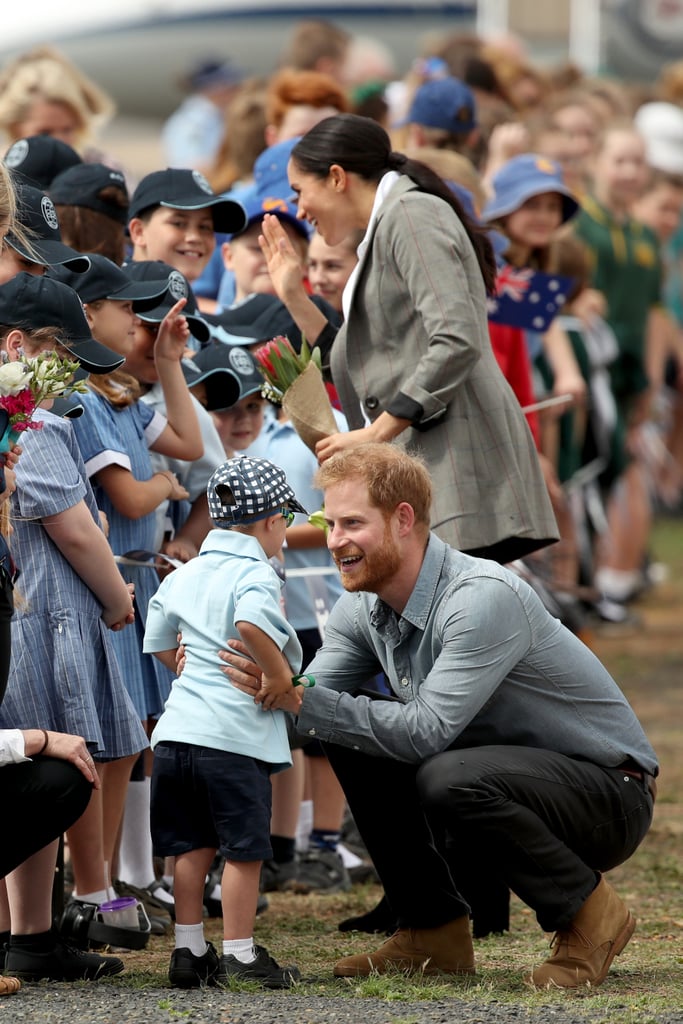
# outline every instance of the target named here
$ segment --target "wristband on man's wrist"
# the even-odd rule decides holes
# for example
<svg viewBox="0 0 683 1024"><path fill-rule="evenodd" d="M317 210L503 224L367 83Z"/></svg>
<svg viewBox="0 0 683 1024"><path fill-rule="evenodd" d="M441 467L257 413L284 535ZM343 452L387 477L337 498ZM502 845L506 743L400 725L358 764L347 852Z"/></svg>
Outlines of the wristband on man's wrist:
<svg viewBox="0 0 683 1024"><path fill-rule="evenodd" d="M292 677L292 686L302 686L305 688L310 688L316 685L316 682L314 676L310 674L301 674Z"/></svg>
<svg viewBox="0 0 683 1024"><path fill-rule="evenodd" d="M41 747L34 756L38 756L43 754L47 747L49 740L48 732L44 729L39 730L43 733L44 741Z"/></svg>

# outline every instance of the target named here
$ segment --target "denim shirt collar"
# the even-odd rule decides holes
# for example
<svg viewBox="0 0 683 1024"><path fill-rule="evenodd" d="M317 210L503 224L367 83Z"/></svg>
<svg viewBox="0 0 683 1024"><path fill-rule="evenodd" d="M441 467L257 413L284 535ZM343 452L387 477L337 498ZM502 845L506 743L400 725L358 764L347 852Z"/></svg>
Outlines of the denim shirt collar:
<svg viewBox="0 0 683 1024"><path fill-rule="evenodd" d="M378 597L371 612L371 624L380 634L390 621L397 621L399 631L403 636L412 628L424 630L430 615L440 581L448 549L447 545L431 532L420 571L411 595L400 616L396 616L395 611Z"/></svg>

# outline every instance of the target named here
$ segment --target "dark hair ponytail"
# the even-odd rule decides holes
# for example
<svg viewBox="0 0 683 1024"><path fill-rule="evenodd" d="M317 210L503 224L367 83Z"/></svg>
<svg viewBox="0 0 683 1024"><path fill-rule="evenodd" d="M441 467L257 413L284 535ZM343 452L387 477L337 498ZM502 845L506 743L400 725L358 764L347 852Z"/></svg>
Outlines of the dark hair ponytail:
<svg viewBox="0 0 683 1024"><path fill-rule="evenodd" d="M496 272L495 258L487 231L468 215L459 199L439 176L424 164L392 150L389 136L379 124L372 119L353 114L340 114L324 119L312 128L293 148L290 158L305 172L320 178L326 178L332 165L336 164L370 182L379 182L388 171L394 170L411 178L422 191L439 197L452 208L462 223L473 247L487 292L493 292Z"/></svg>

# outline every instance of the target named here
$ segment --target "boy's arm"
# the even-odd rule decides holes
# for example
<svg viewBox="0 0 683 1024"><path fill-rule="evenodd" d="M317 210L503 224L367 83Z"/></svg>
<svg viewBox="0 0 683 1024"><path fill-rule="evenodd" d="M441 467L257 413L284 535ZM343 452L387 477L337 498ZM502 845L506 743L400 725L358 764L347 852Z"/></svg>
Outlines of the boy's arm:
<svg viewBox="0 0 683 1024"><path fill-rule="evenodd" d="M235 626L253 658L263 673L263 681L261 689L256 699L267 709L272 708L278 698L293 690L291 667L275 642L262 630L251 622L242 620L235 623Z"/></svg>

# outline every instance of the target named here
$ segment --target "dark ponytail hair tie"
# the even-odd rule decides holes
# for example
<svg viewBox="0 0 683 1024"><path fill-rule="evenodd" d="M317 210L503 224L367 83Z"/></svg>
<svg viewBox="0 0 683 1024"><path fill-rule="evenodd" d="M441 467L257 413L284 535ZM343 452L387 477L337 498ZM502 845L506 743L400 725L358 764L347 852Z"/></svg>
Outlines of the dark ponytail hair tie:
<svg viewBox="0 0 683 1024"><path fill-rule="evenodd" d="M406 164L408 159L405 154L396 151L392 151L389 156L388 165L389 169L398 171L402 171Z"/></svg>

